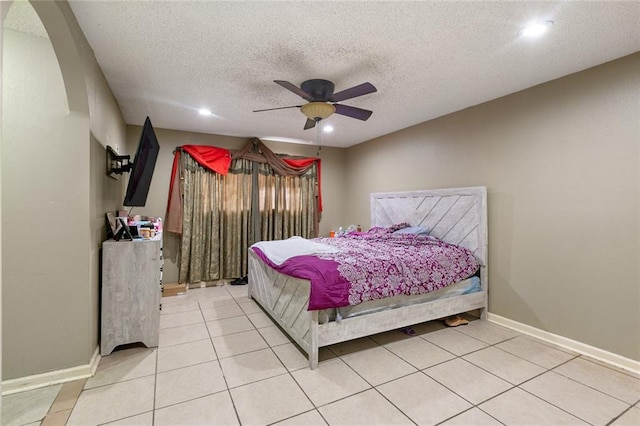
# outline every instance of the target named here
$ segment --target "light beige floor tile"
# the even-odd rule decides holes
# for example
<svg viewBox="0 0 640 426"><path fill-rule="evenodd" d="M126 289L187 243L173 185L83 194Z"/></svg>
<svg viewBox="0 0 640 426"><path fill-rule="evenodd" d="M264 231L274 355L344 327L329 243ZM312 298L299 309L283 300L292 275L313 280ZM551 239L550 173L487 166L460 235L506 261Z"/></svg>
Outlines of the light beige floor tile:
<svg viewBox="0 0 640 426"><path fill-rule="evenodd" d="M212 300L229 298L230 296L224 285L219 286L213 286L202 288L197 288L193 289L188 292L188 296L193 299L202 300L212 299Z"/></svg>
<svg viewBox="0 0 640 426"><path fill-rule="evenodd" d="M341 357L342 360L350 366L360 375L371 384L375 386L411 373L417 369L383 347L379 346L374 348L348 354Z"/></svg>
<svg viewBox="0 0 640 426"><path fill-rule="evenodd" d="M327 424L321 416L317 410L313 410L290 418L281 422L275 423L274 426L302 426L300 425L309 426L326 426Z"/></svg>
<svg viewBox="0 0 640 426"><path fill-rule="evenodd" d="M635 426L640 425L640 407L635 406L630 409L624 413L617 419L612 424L612 426Z"/></svg>
<svg viewBox="0 0 640 426"><path fill-rule="evenodd" d="M607 424L627 409L629 405L617 399L553 372L548 372L520 386L523 389L562 409L589 423L603 425Z"/></svg>
<svg viewBox="0 0 640 426"><path fill-rule="evenodd" d="M174 298L162 298L161 303L162 303L161 316L174 314L191 311L197 311L200 309L197 301L180 299L180 300L173 301Z"/></svg>
<svg viewBox="0 0 640 426"><path fill-rule="evenodd" d="M112 422L106 424L112 426L153 426L153 410L145 413L129 417L119 420Z"/></svg>
<svg viewBox="0 0 640 426"><path fill-rule="evenodd" d="M234 286L230 285L225 286L225 287L229 294L233 297L238 301L245 301L250 300L248 297L248 285L238 285Z"/></svg>
<svg viewBox="0 0 640 426"><path fill-rule="evenodd" d="M335 426L339 425L388 426L414 425L414 423L376 391L372 389L332 403L318 409L329 425Z"/></svg>
<svg viewBox="0 0 640 426"><path fill-rule="evenodd" d="M220 296L209 298L202 298L198 300L198 304L202 310L208 309L230 305L237 305L237 301L233 297L227 293L225 296Z"/></svg>
<svg viewBox="0 0 640 426"><path fill-rule="evenodd" d="M419 425L435 425L473 406L471 404L421 372L419 372L382 385L377 388L381 393L406 415Z"/></svg>
<svg viewBox="0 0 640 426"><path fill-rule="evenodd" d="M340 356L355 352L361 351L366 349L378 347L379 345L369 337L365 337L363 338L355 339L340 343L329 346L327 348L336 355Z"/></svg>
<svg viewBox="0 0 640 426"><path fill-rule="evenodd" d="M67 424L71 426L75 425L86 426L100 424L132 416L153 410L155 376L149 376L86 390L82 392L74 408Z"/></svg>
<svg viewBox="0 0 640 426"><path fill-rule="evenodd" d="M210 339L205 339L171 346L161 347L158 349L157 372L163 372L188 366L216 360L216 355L212 343Z"/></svg>
<svg viewBox="0 0 640 426"><path fill-rule="evenodd" d="M257 329L269 346L276 346L284 344L291 342L286 334L281 331L279 327L273 325Z"/></svg>
<svg viewBox="0 0 640 426"><path fill-rule="evenodd" d="M545 372L545 369L530 362L494 347L489 347L464 356L464 359L482 368L515 385L519 384Z"/></svg>
<svg viewBox="0 0 640 426"><path fill-rule="evenodd" d="M576 358L554 369L553 371L608 394L621 400L629 404L635 404L640 398L640 380L612 369L606 367L580 358Z"/></svg>
<svg viewBox="0 0 640 426"><path fill-rule="evenodd" d="M289 374L285 374L272 378L231 389L230 392L242 425L265 425L289 418L310 410L314 407Z"/></svg>
<svg viewBox="0 0 640 426"><path fill-rule="evenodd" d="M155 411L154 426L199 425L219 425L230 426L239 424L229 393L226 391L159 409Z"/></svg>
<svg viewBox="0 0 640 426"><path fill-rule="evenodd" d="M479 408L486 412L506 425L586 425L588 424L579 419L544 401L518 388L514 388L480 405Z"/></svg>
<svg viewBox="0 0 640 426"><path fill-rule="evenodd" d="M400 340L383 345L389 350L410 364L419 369L423 369L454 358L456 356L425 340L415 337L410 339Z"/></svg>
<svg viewBox="0 0 640 426"><path fill-rule="evenodd" d="M214 361L157 374L155 402L156 409L226 390L226 386L223 374L217 361Z"/></svg>
<svg viewBox="0 0 640 426"><path fill-rule="evenodd" d="M286 344L277 346L272 348L272 349L276 354L281 361L289 371L292 371L307 367L309 366L309 361L305 354L292 343L288 343Z"/></svg>
<svg viewBox="0 0 640 426"><path fill-rule="evenodd" d="M594 358L588 355L578 354L575 355L580 355L581 359L606 367L610 369L637 379L640 379L640 369L634 370L630 370L626 368L608 363L602 360Z"/></svg>
<svg viewBox="0 0 640 426"><path fill-rule="evenodd" d="M235 317L220 319L212 321L208 321L206 324L211 337L216 337L246 331L252 330L255 328L251 321L244 315Z"/></svg>
<svg viewBox="0 0 640 426"><path fill-rule="evenodd" d="M471 321L468 325L460 327L456 327L456 330L469 336L482 341L491 345L519 336L521 334L507 328L497 325L485 320Z"/></svg>
<svg viewBox="0 0 640 426"><path fill-rule="evenodd" d="M511 384L499 378L464 360L458 358L424 370L425 373L457 394L474 404L478 404L512 387Z"/></svg>
<svg viewBox="0 0 640 426"><path fill-rule="evenodd" d="M210 338L205 323L199 323L191 325L178 327L174 327L160 330L159 337L159 347L169 346L179 344L201 340Z"/></svg>
<svg viewBox="0 0 640 426"><path fill-rule="evenodd" d="M452 328L449 328L423 335L422 338L456 355L461 356L474 351L487 347L487 344L460 332Z"/></svg>
<svg viewBox="0 0 640 426"><path fill-rule="evenodd" d="M228 318L240 316L244 316L245 314L237 303L233 303L235 304L230 304L205 308L202 308L202 311L205 321L210 321Z"/></svg>
<svg viewBox="0 0 640 426"><path fill-rule="evenodd" d="M2 397L2 426L8 426L23 425L28 423L42 420L49 410L63 385L54 385L38 389L13 394Z"/></svg>
<svg viewBox="0 0 640 426"><path fill-rule="evenodd" d="M152 349L137 347L136 348L126 349L115 351L107 356L101 357L98 367L94 376L88 379L85 384L84 388L88 389L96 387L155 374L156 368L157 349Z"/></svg>
<svg viewBox="0 0 640 426"><path fill-rule="evenodd" d="M336 358L322 363L320 367L314 370L306 369L302 369L292 372L293 377L311 400L316 407L323 405L354 394L372 387L340 359Z"/></svg>
<svg viewBox="0 0 640 426"><path fill-rule="evenodd" d="M255 312L257 313L248 314L247 317L249 318L256 328L260 328L273 326L274 324L273 320L269 316L263 312Z"/></svg>
<svg viewBox="0 0 640 426"><path fill-rule="evenodd" d="M569 352L542 342L527 336L519 336L496 345L496 347L517 356L548 369L553 368L577 356Z"/></svg>
<svg viewBox="0 0 640 426"><path fill-rule="evenodd" d="M212 338L213 343L218 357L220 359L253 351L267 348L268 346L257 330L253 330L245 332L237 333L229 335L216 337Z"/></svg>
<svg viewBox="0 0 640 426"><path fill-rule="evenodd" d="M246 301L239 300L238 303L241 308L245 313L246 314L251 314L261 312L263 312L262 308L259 305L255 300L251 299L250 299Z"/></svg>
<svg viewBox="0 0 640 426"><path fill-rule="evenodd" d="M200 310L194 310L190 311L161 315L160 318L160 329L196 324L204 321L203 317Z"/></svg>
<svg viewBox="0 0 640 426"><path fill-rule="evenodd" d="M229 388L233 388L242 385L286 373L286 369L270 348L256 351L221 359L220 363Z"/></svg>
<svg viewBox="0 0 640 426"><path fill-rule="evenodd" d="M440 426L503 426L500 422L479 409L475 407L467 411L452 418L447 421L440 424Z"/></svg>

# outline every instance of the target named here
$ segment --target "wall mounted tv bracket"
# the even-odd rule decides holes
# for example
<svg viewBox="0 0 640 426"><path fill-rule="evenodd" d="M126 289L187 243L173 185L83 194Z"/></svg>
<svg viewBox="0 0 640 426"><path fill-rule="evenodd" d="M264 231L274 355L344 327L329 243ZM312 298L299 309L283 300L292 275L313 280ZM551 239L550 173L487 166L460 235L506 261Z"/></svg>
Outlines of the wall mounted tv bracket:
<svg viewBox="0 0 640 426"><path fill-rule="evenodd" d="M130 155L118 155L116 151L111 147L107 145L106 158L106 171L107 175L115 179L118 179L118 175L120 175L124 172L130 172L133 164L130 160Z"/></svg>

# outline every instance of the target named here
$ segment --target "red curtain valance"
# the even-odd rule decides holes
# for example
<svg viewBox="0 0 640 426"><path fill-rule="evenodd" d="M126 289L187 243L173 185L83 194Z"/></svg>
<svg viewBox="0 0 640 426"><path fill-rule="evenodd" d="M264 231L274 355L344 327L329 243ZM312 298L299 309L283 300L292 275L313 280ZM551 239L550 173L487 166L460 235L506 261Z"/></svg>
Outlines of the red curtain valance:
<svg viewBox="0 0 640 426"><path fill-rule="evenodd" d="M167 211L164 224L167 231L182 234L182 206L179 191L174 191L175 185L179 179L179 160L181 151L188 153L196 162L205 168L221 175L227 175L232 159L241 158L262 163L268 163L276 173L286 176L300 176L307 172L313 165L317 163L318 179L318 212L322 212L321 169L321 159L313 157L292 159L281 157L275 154L261 141L257 138L253 138L240 150L230 150L213 146L197 145L184 145L177 148L175 152L168 197ZM258 152L254 152L254 146L257 148Z"/></svg>
<svg viewBox="0 0 640 426"><path fill-rule="evenodd" d="M212 146L194 145L182 145L180 148L189 154L202 166L212 171L223 175L227 174L232 160L230 151L226 149Z"/></svg>

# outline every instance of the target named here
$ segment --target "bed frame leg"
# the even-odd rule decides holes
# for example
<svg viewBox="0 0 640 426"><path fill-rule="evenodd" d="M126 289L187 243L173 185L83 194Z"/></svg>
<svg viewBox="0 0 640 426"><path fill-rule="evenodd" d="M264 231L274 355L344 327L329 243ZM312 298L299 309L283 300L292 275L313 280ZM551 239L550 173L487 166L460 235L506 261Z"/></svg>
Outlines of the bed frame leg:
<svg viewBox="0 0 640 426"><path fill-rule="evenodd" d="M311 311L310 331L309 354L309 365L311 370L317 369L319 360L318 333L318 311Z"/></svg>
<svg viewBox="0 0 640 426"><path fill-rule="evenodd" d="M309 354L309 366L311 370L315 370L318 366L318 352L317 350L315 351L311 351Z"/></svg>
<svg viewBox="0 0 640 426"><path fill-rule="evenodd" d="M487 320L487 309L488 308L484 307L480 309L480 319L483 320Z"/></svg>

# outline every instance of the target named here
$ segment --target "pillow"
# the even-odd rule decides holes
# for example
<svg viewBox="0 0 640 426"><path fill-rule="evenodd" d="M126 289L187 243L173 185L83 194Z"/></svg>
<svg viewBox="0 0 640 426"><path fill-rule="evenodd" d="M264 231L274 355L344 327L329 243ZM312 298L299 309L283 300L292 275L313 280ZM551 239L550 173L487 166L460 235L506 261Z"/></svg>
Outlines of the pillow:
<svg viewBox="0 0 640 426"><path fill-rule="evenodd" d="M423 235L427 235L429 232L427 228L425 227L420 226L416 226L414 227L410 226L395 231L392 233L397 234L406 234Z"/></svg>
<svg viewBox="0 0 640 426"><path fill-rule="evenodd" d="M392 233L401 229L403 229L411 226L410 225L410 224L405 222L403 223L394 224L388 227L388 232L390 232Z"/></svg>

